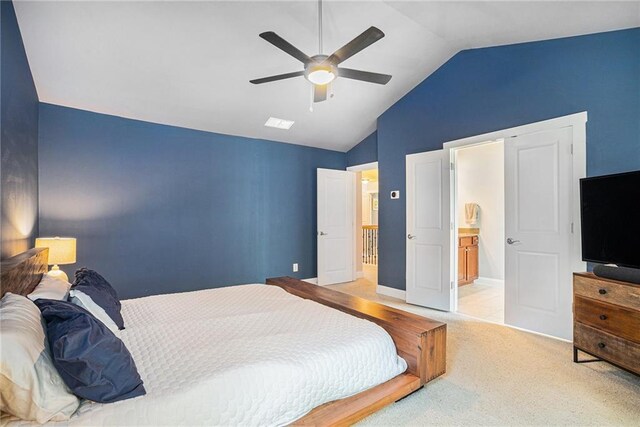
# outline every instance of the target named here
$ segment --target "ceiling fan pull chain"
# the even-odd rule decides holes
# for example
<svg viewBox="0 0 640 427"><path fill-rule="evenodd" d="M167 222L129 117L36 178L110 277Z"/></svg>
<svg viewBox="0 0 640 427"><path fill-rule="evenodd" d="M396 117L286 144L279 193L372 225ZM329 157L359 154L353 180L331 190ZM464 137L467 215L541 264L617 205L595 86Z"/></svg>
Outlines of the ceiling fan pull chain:
<svg viewBox="0 0 640 427"><path fill-rule="evenodd" d="M318 22L319 42L319 54L322 54L323 50L323 43L322 22L322 0L318 0Z"/></svg>

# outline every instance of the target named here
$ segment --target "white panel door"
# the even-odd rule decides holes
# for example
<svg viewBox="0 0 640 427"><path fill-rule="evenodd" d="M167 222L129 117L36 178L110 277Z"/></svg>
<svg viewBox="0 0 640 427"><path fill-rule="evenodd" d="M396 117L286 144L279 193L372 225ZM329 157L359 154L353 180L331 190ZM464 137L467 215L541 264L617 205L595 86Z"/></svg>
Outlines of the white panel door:
<svg viewBox="0 0 640 427"><path fill-rule="evenodd" d="M505 207L506 211L505 274L505 323L530 330L570 340L572 336L572 278L571 261L572 239L572 127L558 129L522 135L505 140Z"/></svg>
<svg viewBox="0 0 640 427"><path fill-rule="evenodd" d="M355 172L324 169L317 169L317 251L318 285L327 285L355 280Z"/></svg>
<svg viewBox="0 0 640 427"><path fill-rule="evenodd" d="M406 301L409 303L447 311L451 310L451 281L450 224L449 185L450 171L448 150L440 150L417 154L408 155L406 162L407 220L406 251Z"/></svg>

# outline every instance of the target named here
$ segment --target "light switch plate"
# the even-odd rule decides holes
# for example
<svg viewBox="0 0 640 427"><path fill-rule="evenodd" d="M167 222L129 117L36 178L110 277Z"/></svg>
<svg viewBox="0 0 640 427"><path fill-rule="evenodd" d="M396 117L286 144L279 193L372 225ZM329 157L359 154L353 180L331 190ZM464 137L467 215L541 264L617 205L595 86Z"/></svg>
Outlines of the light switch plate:
<svg viewBox="0 0 640 427"><path fill-rule="evenodd" d="M298 263L294 263L293 266L293 272L298 272Z"/></svg>
<svg viewBox="0 0 640 427"><path fill-rule="evenodd" d="M393 199L399 199L400 197L400 191L398 190L394 190L390 192L390 198Z"/></svg>

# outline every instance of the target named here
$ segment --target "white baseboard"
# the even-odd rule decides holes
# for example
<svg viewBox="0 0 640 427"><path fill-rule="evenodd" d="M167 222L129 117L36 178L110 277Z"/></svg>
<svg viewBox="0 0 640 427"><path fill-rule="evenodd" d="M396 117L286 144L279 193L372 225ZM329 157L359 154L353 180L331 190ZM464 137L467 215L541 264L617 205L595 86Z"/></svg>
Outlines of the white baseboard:
<svg viewBox="0 0 640 427"><path fill-rule="evenodd" d="M401 290L381 285L377 285L376 289L376 293L383 295L388 296L399 299L404 300L406 299L406 292L403 290Z"/></svg>
<svg viewBox="0 0 640 427"><path fill-rule="evenodd" d="M463 317L473 319L482 322L489 323L510 328L529 333L550 338L561 341L570 343L573 341L567 339L554 336L534 331L515 326L500 322L493 321L470 315L465 314L458 311L455 314Z"/></svg>
<svg viewBox="0 0 640 427"><path fill-rule="evenodd" d="M312 278L303 279L301 280L312 284L318 284L318 280L317 277Z"/></svg>
<svg viewBox="0 0 640 427"><path fill-rule="evenodd" d="M500 279L496 279L484 277L480 277L473 282L477 284L492 286L497 287L504 287L504 280Z"/></svg>

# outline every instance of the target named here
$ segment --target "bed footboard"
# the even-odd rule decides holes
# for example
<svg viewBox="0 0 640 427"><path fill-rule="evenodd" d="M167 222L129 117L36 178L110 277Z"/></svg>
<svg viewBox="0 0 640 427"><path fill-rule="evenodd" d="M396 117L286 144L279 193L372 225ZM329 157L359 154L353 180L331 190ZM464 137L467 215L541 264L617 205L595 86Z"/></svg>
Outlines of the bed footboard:
<svg viewBox="0 0 640 427"><path fill-rule="evenodd" d="M371 301L308 283L290 277L268 278L267 285L279 286L288 292L299 297L312 300L322 304L355 316L374 322L386 330L392 338L396 346L398 353L408 364L407 372L419 378L420 386L432 380L445 373L446 367L446 324Z"/></svg>

